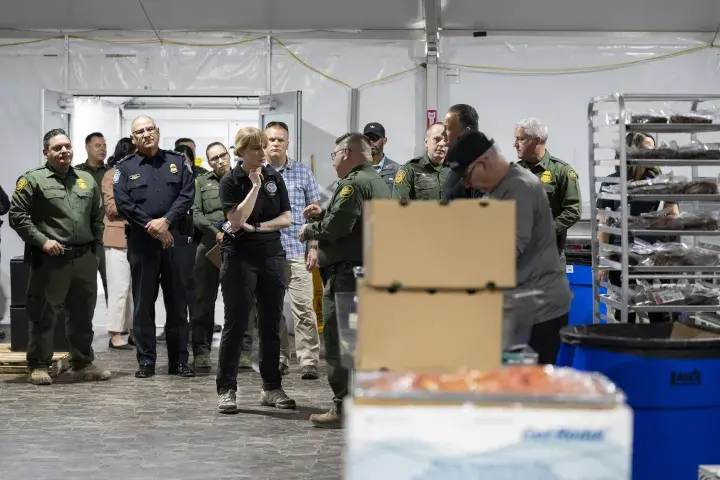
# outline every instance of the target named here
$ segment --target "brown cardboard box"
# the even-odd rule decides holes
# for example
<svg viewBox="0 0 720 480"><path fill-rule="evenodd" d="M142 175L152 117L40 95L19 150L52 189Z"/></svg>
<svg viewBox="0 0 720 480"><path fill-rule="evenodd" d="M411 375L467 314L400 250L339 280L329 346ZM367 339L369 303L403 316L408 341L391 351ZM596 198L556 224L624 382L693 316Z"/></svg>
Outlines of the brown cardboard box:
<svg viewBox="0 0 720 480"><path fill-rule="evenodd" d="M454 372L465 368L485 370L501 367L502 349L503 294L499 292L482 291L471 294L464 291L429 293L425 291L399 291L392 293L385 289L370 287L364 279L358 282L358 314L359 318L355 356L355 366L358 371L376 371L384 368L393 371L441 372L445 371Z"/></svg>
<svg viewBox="0 0 720 480"><path fill-rule="evenodd" d="M367 202L364 207L364 259L365 281L371 286L432 289L476 289L485 288L492 283L499 287L516 287L515 202L478 199L457 200L445 205L435 202L410 202L405 205L394 199L379 199Z"/></svg>

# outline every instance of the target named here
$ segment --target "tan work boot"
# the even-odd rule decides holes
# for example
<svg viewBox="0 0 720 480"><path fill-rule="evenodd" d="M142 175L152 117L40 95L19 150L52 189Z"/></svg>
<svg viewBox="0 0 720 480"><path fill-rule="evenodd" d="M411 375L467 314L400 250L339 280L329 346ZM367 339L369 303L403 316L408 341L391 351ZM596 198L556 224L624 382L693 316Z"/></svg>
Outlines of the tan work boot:
<svg viewBox="0 0 720 480"><path fill-rule="evenodd" d="M212 365L209 355L202 354L194 355L194 366L196 370L210 370Z"/></svg>
<svg viewBox="0 0 720 480"><path fill-rule="evenodd" d="M37 385L52 385L52 380L47 369L37 368L31 370L28 381L32 384Z"/></svg>
<svg viewBox="0 0 720 480"><path fill-rule="evenodd" d="M333 429L337 429L342 428L342 416L335 408L329 411L321 414L314 414L310 416L310 420L313 426L320 428Z"/></svg>
<svg viewBox="0 0 720 480"><path fill-rule="evenodd" d="M101 369L91 363L78 370L73 370L72 376L77 380L84 381L103 381L107 380L111 377L111 373L109 370L105 370Z"/></svg>
<svg viewBox="0 0 720 480"><path fill-rule="evenodd" d="M245 370L250 369L252 369L252 363L250 354L248 353L242 352L239 358L239 369Z"/></svg>

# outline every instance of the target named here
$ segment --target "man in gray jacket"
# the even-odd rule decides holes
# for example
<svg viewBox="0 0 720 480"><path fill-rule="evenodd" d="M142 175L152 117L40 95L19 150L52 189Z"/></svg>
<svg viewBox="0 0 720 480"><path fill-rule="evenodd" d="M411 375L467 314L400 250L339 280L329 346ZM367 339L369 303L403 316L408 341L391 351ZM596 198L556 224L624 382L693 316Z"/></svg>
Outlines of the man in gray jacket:
<svg viewBox="0 0 720 480"><path fill-rule="evenodd" d="M392 191L395 177L400 167L398 163L388 158L384 153L384 146L387 142L384 127L375 121L366 125L362 133L370 140L373 166L387 184L390 191Z"/></svg>
<svg viewBox="0 0 720 480"><path fill-rule="evenodd" d="M532 309L535 317L530 319L533 325L528 344L539 354L539 364L555 363L560 344L559 330L568 324L568 314L572 296L565 273L561 267L553 218L548 199L543 186L535 175L517 164L508 162L489 138L479 131L471 131L463 134L451 145L446 158L447 165L460 176L465 185L486 193L484 197L502 200L514 200L516 204L516 265L518 290L538 290L542 292L541 302Z"/></svg>

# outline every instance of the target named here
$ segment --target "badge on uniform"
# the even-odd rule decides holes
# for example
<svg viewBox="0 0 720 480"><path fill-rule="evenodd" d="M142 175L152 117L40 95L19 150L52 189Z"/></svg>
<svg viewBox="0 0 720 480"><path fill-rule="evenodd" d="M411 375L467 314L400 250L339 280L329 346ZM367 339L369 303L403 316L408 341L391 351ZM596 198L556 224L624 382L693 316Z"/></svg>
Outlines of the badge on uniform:
<svg viewBox="0 0 720 480"><path fill-rule="evenodd" d="M546 171L541 175L540 180L543 183L550 183L552 179L552 175L550 171Z"/></svg>
<svg viewBox="0 0 720 480"><path fill-rule="evenodd" d="M406 178L406 174L405 170L400 169L402 170L399 170L395 177L394 182L397 185L401 184L404 180Z"/></svg>
<svg viewBox="0 0 720 480"><path fill-rule="evenodd" d="M78 179L76 183L78 187L84 190L88 189L87 188L86 182L83 179L79 178Z"/></svg>
<svg viewBox="0 0 720 480"><path fill-rule="evenodd" d="M140 178L140 174L134 174L129 177L129 180L136 180Z"/></svg>
<svg viewBox="0 0 720 480"><path fill-rule="evenodd" d="M171 165L170 163L170 171L172 174L176 174L178 172L178 168L177 168L176 164L172 163Z"/></svg>
<svg viewBox="0 0 720 480"><path fill-rule="evenodd" d="M117 168L114 173L113 179L113 183L118 183L121 174L119 170Z"/></svg>
<svg viewBox="0 0 720 480"><path fill-rule="evenodd" d="M277 185L276 183L271 181L271 182L266 183L265 188L268 194L269 194L274 196L277 192Z"/></svg>
<svg viewBox="0 0 720 480"><path fill-rule="evenodd" d="M354 191L354 188L350 185L345 185L341 190L338 195L343 198L348 198L353 195Z"/></svg>
<svg viewBox="0 0 720 480"><path fill-rule="evenodd" d="M577 180L577 178L578 178L576 173L574 170L570 170L568 174L568 178L571 180Z"/></svg>
<svg viewBox="0 0 720 480"><path fill-rule="evenodd" d="M24 177L20 177L17 182L15 190L19 192L20 191L24 189L28 184L28 182L26 178Z"/></svg>

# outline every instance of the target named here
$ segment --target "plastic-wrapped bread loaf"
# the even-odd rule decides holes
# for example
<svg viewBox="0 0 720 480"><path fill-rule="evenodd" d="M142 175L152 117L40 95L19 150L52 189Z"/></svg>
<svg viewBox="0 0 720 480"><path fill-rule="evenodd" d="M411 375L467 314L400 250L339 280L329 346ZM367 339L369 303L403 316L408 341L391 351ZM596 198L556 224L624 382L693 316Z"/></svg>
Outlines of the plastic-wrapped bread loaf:
<svg viewBox="0 0 720 480"><path fill-rule="evenodd" d="M670 123L679 124L711 124L713 121L713 114L693 113L686 113L684 114L672 114L669 119Z"/></svg>
<svg viewBox="0 0 720 480"><path fill-rule="evenodd" d="M646 113L634 113L630 115L630 123L649 124L664 124L668 123L669 118L665 115Z"/></svg>
<svg viewBox="0 0 720 480"><path fill-rule="evenodd" d="M682 189L682 194L692 194L696 195L705 194L718 194L718 185L716 181L706 180L694 180L696 181L691 181L684 185Z"/></svg>

